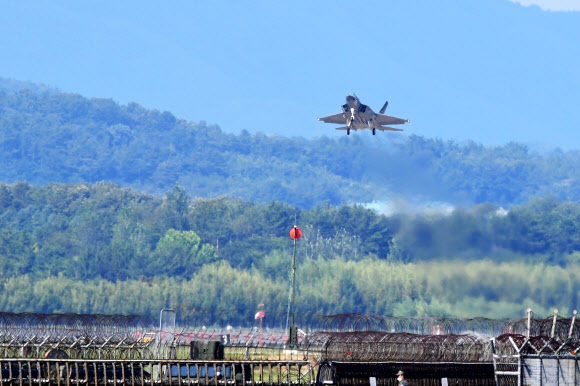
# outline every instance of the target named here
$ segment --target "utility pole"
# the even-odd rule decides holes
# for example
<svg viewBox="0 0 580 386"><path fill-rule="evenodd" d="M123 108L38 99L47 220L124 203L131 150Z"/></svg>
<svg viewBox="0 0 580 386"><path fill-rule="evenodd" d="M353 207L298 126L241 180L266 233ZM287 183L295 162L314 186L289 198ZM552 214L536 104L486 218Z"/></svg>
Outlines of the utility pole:
<svg viewBox="0 0 580 386"><path fill-rule="evenodd" d="M289 347L292 348L296 347L298 343L297 334L297 328L295 324L295 312L294 308L295 298L295 283L296 261L296 253L297 241L301 236L301 230L295 226L291 229L290 234L291 237L294 241L293 255L292 268L291 291L291 299L290 297L292 317L291 324L289 330Z"/></svg>

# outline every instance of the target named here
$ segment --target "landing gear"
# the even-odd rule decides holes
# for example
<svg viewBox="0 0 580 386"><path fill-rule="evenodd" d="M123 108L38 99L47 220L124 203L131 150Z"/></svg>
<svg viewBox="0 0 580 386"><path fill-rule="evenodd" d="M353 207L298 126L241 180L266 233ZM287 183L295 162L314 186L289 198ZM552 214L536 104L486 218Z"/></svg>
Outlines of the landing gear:
<svg viewBox="0 0 580 386"><path fill-rule="evenodd" d="M347 135L350 135L350 128L347 128Z"/></svg>
<svg viewBox="0 0 580 386"><path fill-rule="evenodd" d="M375 135L376 135L376 128L373 128L372 130L372 134Z"/></svg>

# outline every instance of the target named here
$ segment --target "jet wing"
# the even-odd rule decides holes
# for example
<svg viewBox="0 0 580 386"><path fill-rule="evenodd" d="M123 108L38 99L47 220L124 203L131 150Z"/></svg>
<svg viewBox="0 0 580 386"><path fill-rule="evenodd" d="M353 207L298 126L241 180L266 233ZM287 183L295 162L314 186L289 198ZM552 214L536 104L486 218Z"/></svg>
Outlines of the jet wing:
<svg viewBox="0 0 580 386"><path fill-rule="evenodd" d="M403 129L394 128L381 126L382 127L377 127L377 129L383 131L383 132L386 131L403 131Z"/></svg>
<svg viewBox="0 0 580 386"><path fill-rule="evenodd" d="M409 122L409 120L394 117L386 115L378 114L377 114L375 118L376 125L377 124L381 125L392 124L403 124Z"/></svg>
<svg viewBox="0 0 580 386"><path fill-rule="evenodd" d="M347 123L347 119L345 114L341 113L337 114L321 118L318 118L319 121L322 121L326 123L345 124Z"/></svg>

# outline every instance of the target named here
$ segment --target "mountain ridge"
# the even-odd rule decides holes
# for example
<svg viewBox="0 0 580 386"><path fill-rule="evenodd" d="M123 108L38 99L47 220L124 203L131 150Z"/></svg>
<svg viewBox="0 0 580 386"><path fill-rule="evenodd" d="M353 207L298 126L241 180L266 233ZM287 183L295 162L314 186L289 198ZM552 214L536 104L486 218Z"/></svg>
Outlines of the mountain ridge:
<svg viewBox="0 0 580 386"><path fill-rule="evenodd" d="M172 113L146 109L136 103L121 105L110 99L88 98L39 86L28 90L28 84L0 79L0 90L13 89L10 93L0 91L0 180L8 183L25 180L33 184L109 181L161 196L177 182L194 197L213 197L225 195L258 202L281 201L304 208L311 208L326 201L333 204L381 201L403 198L444 201L454 205L470 205L489 202L507 207L523 203L537 196L557 195L559 200L580 200L580 169L575 167L580 161L580 152L555 149L544 155L532 152L527 146L513 142L502 146L487 147L471 142L463 144L406 134L377 138L361 134L310 139L243 132L237 135L224 133L218 127L176 118Z"/></svg>

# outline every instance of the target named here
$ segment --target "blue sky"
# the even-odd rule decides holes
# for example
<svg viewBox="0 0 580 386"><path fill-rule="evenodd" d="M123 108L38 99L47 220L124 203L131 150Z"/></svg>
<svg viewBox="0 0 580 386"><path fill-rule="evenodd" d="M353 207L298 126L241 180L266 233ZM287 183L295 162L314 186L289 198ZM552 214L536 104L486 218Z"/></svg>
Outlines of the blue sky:
<svg viewBox="0 0 580 386"><path fill-rule="evenodd" d="M111 98L123 104L134 101L148 108L170 111L179 117L216 124L228 132L248 131L307 137L345 135L315 119L338 112L346 94L352 91L377 111L388 98L390 114L412 120L405 132L460 141L471 140L489 145L517 141L541 147L557 146L567 149L580 149L580 1L565 0L513 1L506 0L376 1L180 1L161 2L129 0L119 1L8 0L0 3L0 77L39 82L86 96ZM356 135L371 135L367 130Z"/></svg>

